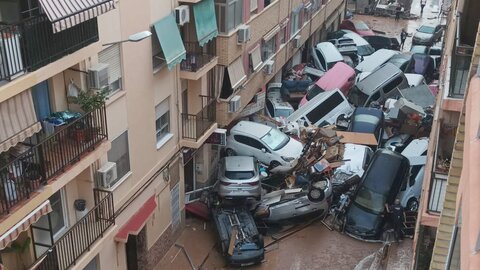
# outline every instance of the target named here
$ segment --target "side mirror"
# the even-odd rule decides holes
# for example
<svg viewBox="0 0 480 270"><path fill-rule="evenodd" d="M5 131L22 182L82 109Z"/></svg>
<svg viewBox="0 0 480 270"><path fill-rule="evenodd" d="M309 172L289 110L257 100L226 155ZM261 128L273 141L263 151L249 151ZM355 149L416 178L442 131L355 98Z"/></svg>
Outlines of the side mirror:
<svg viewBox="0 0 480 270"><path fill-rule="evenodd" d="M264 148L261 149L262 153L266 153L266 149Z"/></svg>

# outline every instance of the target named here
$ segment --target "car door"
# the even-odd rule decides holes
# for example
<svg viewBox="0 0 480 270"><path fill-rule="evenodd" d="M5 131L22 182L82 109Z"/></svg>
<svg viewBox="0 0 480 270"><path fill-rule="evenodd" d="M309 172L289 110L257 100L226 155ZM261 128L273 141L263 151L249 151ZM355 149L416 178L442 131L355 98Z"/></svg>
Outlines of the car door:
<svg viewBox="0 0 480 270"><path fill-rule="evenodd" d="M326 71L326 61L322 51L321 51L317 49L315 50L316 52L319 63L318 68L323 71Z"/></svg>

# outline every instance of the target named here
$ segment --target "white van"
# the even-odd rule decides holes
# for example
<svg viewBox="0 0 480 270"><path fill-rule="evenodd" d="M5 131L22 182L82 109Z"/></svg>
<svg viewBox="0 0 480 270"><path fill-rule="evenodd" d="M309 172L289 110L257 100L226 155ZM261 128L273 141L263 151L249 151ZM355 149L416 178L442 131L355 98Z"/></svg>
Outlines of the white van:
<svg viewBox="0 0 480 270"><path fill-rule="evenodd" d="M410 177L408 178L408 182L404 183L398 195L402 206L407 210L412 211L417 211L419 206L419 201L422 189L426 161L427 159L428 143L429 139L425 137L423 138L416 139L409 143L407 147L403 150L401 154L409 159L410 163Z"/></svg>
<svg viewBox="0 0 480 270"><path fill-rule="evenodd" d="M310 100L288 117L286 118L290 122L299 122L305 126L311 125L322 126L336 123L337 118L341 115L350 116L353 112L353 108L341 91L338 88L334 90L321 93Z"/></svg>

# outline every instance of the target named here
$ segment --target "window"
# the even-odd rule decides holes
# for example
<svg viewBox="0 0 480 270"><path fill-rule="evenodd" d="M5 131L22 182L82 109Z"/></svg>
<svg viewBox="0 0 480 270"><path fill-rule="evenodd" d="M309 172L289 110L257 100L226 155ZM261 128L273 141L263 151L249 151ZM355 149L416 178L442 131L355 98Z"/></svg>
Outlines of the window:
<svg viewBox="0 0 480 270"><path fill-rule="evenodd" d="M169 98L167 98L158 105L155 107L156 119L156 135L157 143L161 142L163 138L170 134L170 125L169 104Z"/></svg>
<svg viewBox="0 0 480 270"><path fill-rule="evenodd" d="M218 29L220 33L227 34L234 29L243 22L243 0L216 0L215 3L216 14Z"/></svg>
<svg viewBox="0 0 480 270"><path fill-rule="evenodd" d="M250 53L250 68L251 72L253 72L257 71L262 64L262 59L260 50L260 46L256 46Z"/></svg>
<svg viewBox="0 0 480 270"><path fill-rule="evenodd" d="M274 117L276 116L274 112L274 108L272 102L268 99L267 99L265 104L270 117Z"/></svg>
<svg viewBox="0 0 480 270"><path fill-rule="evenodd" d="M337 106L343 102L344 100L341 95L337 92L335 92L323 102L306 114L306 116L312 124L316 124L318 122L329 113L334 110Z"/></svg>
<svg viewBox="0 0 480 270"><path fill-rule="evenodd" d="M263 42L262 51L262 60L265 61L269 59L276 51L276 37L274 36L268 40Z"/></svg>
<svg viewBox="0 0 480 270"><path fill-rule="evenodd" d="M63 189L53 194L49 199L51 204L52 210L50 214L50 218L52 223L52 233L56 239L67 226L66 215L65 210L65 197Z"/></svg>
<svg viewBox="0 0 480 270"><path fill-rule="evenodd" d="M239 135L235 135L234 137L236 141L237 141L248 146L255 148L261 150L259 149L265 148L263 144L262 144L258 141L252 138L245 136Z"/></svg>
<svg viewBox="0 0 480 270"><path fill-rule="evenodd" d="M295 12L293 12L291 16L291 37L293 38L299 30L300 25L299 27L300 20L299 11Z"/></svg>
<svg viewBox="0 0 480 270"><path fill-rule="evenodd" d="M112 186L126 175L130 170L129 150L128 141L128 131L126 131L112 141L111 148L108 152L107 157L108 155L108 161L116 163L117 169L117 179L111 183L111 187Z"/></svg>
<svg viewBox="0 0 480 270"><path fill-rule="evenodd" d="M384 93L388 93L392 91L394 89L400 85L403 80L403 77L396 77L396 78L387 84L383 89Z"/></svg>
<svg viewBox="0 0 480 270"><path fill-rule="evenodd" d="M285 44L286 42L286 27L282 27L281 30L280 29L278 36L279 34L279 40L280 44Z"/></svg>
<svg viewBox="0 0 480 270"><path fill-rule="evenodd" d="M323 55L320 51L321 50L315 49L315 51L319 60L320 64L323 69L326 69L327 68L325 59Z"/></svg>
<svg viewBox="0 0 480 270"><path fill-rule="evenodd" d="M92 259L83 269L84 270L95 270L99 269L98 264L98 255Z"/></svg>
<svg viewBox="0 0 480 270"><path fill-rule="evenodd" d="M109 65L108 69L109 81L109 94L112 94L122 88L121 81L122 76L121 53L120 48L120 44L114 44L103 50L98 54L98 59L100 63L105 63Z"/></svg>
<svg viewBox="0 0 480 270"><path fill-rule="evenodd" d="M268 133L261 138L261 141L265 144L271 149L275 151L280 149L284 147L289 141L289 137L287 136L282 132L275 128L272 128Z"/></svg>
<svg viewBox="0 0 480 270"><path fill-rule="evenodd" d="M257 11L258 7L258 0L250 0L250 11L251 13L255 13Z"/></svg>
<svg viewBox="0 0 480 270"><path fill-rule="evenodd" d="M155 73L157 72L165 66L166 66L166 60L162 49L160 45L158 37L156 35L156 31L152 27L151 31L153 35L151 39L152 45L152 60L153 72Z"/></svg>

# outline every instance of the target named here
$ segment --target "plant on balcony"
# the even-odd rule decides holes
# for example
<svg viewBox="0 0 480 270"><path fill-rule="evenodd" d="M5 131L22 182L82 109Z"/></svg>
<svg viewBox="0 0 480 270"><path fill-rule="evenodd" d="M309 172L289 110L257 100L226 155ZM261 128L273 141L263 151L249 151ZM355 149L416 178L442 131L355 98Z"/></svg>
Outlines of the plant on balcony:
<svg viewBox="0 0 480 270"><path fill-rule="evenodd" d="M30 237L26 237L23 241L17 240L13 241L10 247L4 248L6 249L1 250L1 253L15 253L16 259L16 263L17 267L20 267L17 269L27 269L27 266L30 262L31 261L25 257L28 257L28 250L30 249L31 243L31 239Z"/></svg>
<svg viewBox="0 0 480 270"><path fill-rule="evenodd" d="M77 98L76 97L76 102L85 113L87 113L100 108L104 105L105 102L108 98L108 89L104 89L96 91L92 90L84 91L80 91ZM84 121L77 121L74 126L74 139L80 142L84 141L89 139L87 134L95 134L92 132L86 132L94 127L90 126L91 121L88 119L84 119Z"/></svg>

